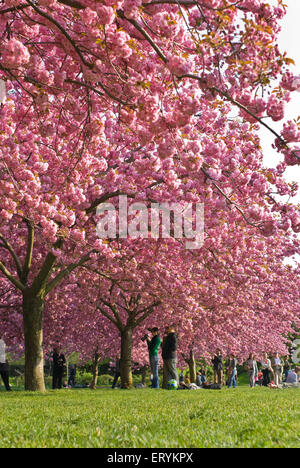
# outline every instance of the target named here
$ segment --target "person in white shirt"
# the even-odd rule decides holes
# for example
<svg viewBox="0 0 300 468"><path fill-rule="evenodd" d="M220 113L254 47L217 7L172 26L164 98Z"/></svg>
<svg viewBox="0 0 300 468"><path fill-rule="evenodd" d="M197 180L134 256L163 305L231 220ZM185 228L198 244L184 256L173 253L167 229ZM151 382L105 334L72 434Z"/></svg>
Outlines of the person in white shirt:
<svg viewBox="0 0 300 468"><path fill-rule="evenodd" d="M0 375L7 391L11 391L11 389L9 383L9 367L8 363L6 359L6 347L5 343L3 339L0 339Z"/></svg>
<svg viewBox="0 0 300 468"><path fill-rule="evenodd" d="M283 365L283 361L282 363L280 356L279 358L279 353L275 353L273 358L272 361L272 367L274 371L274 373L275 385L277 386L281 383L282 379Z"/></svg>
<svg viewBox="0 0 300 468"><path fill-rule="evenodd" d="M4 341L1 337L0 340L0 364L4 364L6 361L6 346Z"/></svg>
<svg viewBox="0 0 300 468"><path fill-rule="evenodd" d="M254 388L256 383L256 379L258 376L258 369L257 362L254 357L253 353L252 352L249 356L249 357L245 364L245 367L248 373L249 379L249 383L251 388Z"/></svg>

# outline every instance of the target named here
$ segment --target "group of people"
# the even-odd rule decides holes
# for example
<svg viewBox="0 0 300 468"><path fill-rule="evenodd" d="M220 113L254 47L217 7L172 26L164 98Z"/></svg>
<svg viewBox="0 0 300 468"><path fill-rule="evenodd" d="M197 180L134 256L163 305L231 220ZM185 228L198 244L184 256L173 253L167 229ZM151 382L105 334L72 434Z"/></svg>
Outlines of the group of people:
<svg viewBox="0 0 300 468"><path fill-rule="evenodd" d="M141 339L148 344L149 357L149 361L151 372L151 388L159 388L159 349L162 348L163 372L163 378L162 387L167 388L168 382L176 380L180 388L209 388L210 384L206 378L205 371L201 368L197 373L196 378L196 382L190 382L189 377L184 378L182 372L178 377L177 364L177 357L178 339L176 331L176 327L171 325L166 329L165 336L161 339L158 327L148 329L152 336L146 335ZM260 385L272 388L279 388L283 383L285 387L292 386L300 386L300 368L296 366L293 368L287 356L282 360L277 352L270 358L266 352L260 361L256 360L252 352L244 364L244 367L248 374L250 387L254 387ZM226 385L230 388L236 388L238 379L238 358L232 353L225 359L220 349L218 349L212 359L211 362L213 370L213 379L212 388L221 388L221 386ZM120 374L120 355L117 359L114 379L112 388L115 388Z"/></svg>
<svg viewBox="0 0 300 468"><path fill-rule="evenodd" d="M152 379L152 388L159 388L159 356L158 352L160 347L162 348L163 370L163 382L162 384L163 388L167 388L167 383L172 380L178 381L177 362L177 356L178 340L175 326L171 325L165 329L165 335L162 341L159 334L159 329L156 327L148 330L152 333L152 339L147 335L147 341L149 353L149 357Z"/></svg>
<svg viewBox="0 0 300 468"><path fill-rule="evenodd" d="M148 329L152 336L146 335L141 339L147 343L149 355L149 362L151 370L151 387L156 389L160 387L159 380L159 349L162 348L163 370L163 380L162 387L167 388L169 381L176 381L180 388L208 388L205 370L201 369L197 372L195 383L190 381L189 377L184 378L182 372L178 377L177 364L177 358L178 338L175 326L171 325L165 330L164 338L161 339L158 327ZM271 388L290 387L300 387L300 367L296 366L293 369L287 355L282 359L277 352L271 358L266 352L258 362L252 352L245 362L244 367L248 374L250 388L259 385ZM235 388L237 387L237 374L238 358L232 353L225 360L219 348L212 359L213 377L215 388L219 388L223 385ZM62 382L66 360L60 346L55 347L52 355L53 367L52 389L59 389L63 386L75 387L76 367L71 365L68 382ZM6 357L4 340L0 339L0 374L7 391L11 391L9 380L9 369ZM117 356L114 378L112 388L116 387L120 374L120 356Z"/></svg>
<svg viewBox="0 0 300 468"><path fill-rule="evenodd" d="M166 328L164 337L161 339L158 327L148 329L151 333L151 338L147 333L142 339L147 343L149 355L149 361L151 372L151 387L156 389L160 387L159 380L159 349L162 348L163 372L163 378L162 387L167 388L168 382L174 380L179 383L179 388L194 388L195 384L198 388L207 388L206 375L204 369L200 369L197 373L195 383L190 382L188 376L185 380L183 375L178 376L177 365L177 357L178 339L175 326L171 325ZM258 385L269 387L278 387L283 383L287 386L295 386L299 385L300 373L300 367L292 368L287 356L282 360L277 352L270 358L266 352L260 361L256 360L252 352L244 364L244 367L248 374L250 387L254 387ZM235 388L237 387L238 371L237 373L238 359L234 354L230 354L226 359L219 348L211 361L213 369L213 384L218 388L223 385ZM55 348L53 354L53 389L62 387L62 382L63 372L66 360L60 348ZM117 356L116 361L114 379L112 384L112 388L116 387L120 374L120 356ZM75 386L75 372L74 365L70 372L68 386Z"/></svg>
<svg viewBox="0 0 300 468"><path fill-rule="evenodd" d="M251 387L253 387L257 384L272 388L279 388L282 384L286 387L291 386L300 386L300 367L296 366L293 369L287 355L282 360L278 353L273 354L275 355L269 357L265 352L259 364L251 353L245 365L248 372ZM260 370L258 369L260 364Z"/></svg>
<svg viewBox="0 0 300 468"><path fill-rule="evenodd" d="M172 325L166 328L166 332L162 341L161 339L159 330L156 326L147 330L151 332L152 338L147 333L142 339L142 341L146 342L148 347L150 368L151 370L151 387L156 389L160 387L159 380L159 349L162 348L163 370L163 388L167 388L167 381L174 380L178 381L177 364L177 353L178 341L175 327ZM120 374L120 356L118 355L116 359L114 378L112 386L112 390L116 387Z"/></svg>
<svg viewBox="0 0 300 468"><path fill-rule="evenodd" d="M283 383L286 387L291 386L300 386L300 367L295 366L293 369L287 355L282 360L278 353L276 353L270 357L265 353L260 361L257 361L253 353L250 353L249 358L244 362L244 367L248 374L250 388L253 388L257 385L265 386L271 388L279 388ZM212 360L214 376L214 383L221 385L227 384L229 388L237 388L237 372L238 360L236 356L232 353L225 361L219 348Z"/></svg>

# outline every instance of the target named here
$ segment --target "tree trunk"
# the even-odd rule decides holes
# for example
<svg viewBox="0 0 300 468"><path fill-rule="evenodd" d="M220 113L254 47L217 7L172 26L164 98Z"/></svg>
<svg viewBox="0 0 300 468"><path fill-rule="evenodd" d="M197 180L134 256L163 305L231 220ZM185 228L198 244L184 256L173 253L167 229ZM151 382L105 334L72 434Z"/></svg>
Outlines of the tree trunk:
<svg viewBox="0 0 300 468"><path fill-rule="evenodd" d="M121 334L121 355L120 366L121 384L121 388L126 389L132 387L133 384L132 379L132 332L133 332L132 328L125 327Z"/></svg>
<svg viewBox="0 0 300 468"><path fill-rule="evenodd" d="M189 366L190 378L191 383L196 383L197 372L196 371L196 363L194 353L193 349L192 351L191 349L190 354L189 360L188 362Z"/></svg>
<svg viewBox="0 0 300 468"><path fill-rule="evenodd" d="M41 294L35 295L30 291L25 291L23 294L23 321L24 329L25 351L25 390L45 392L44 371L43 340L43 322L44 298Z"/></svg>
<svg viewBox="0 0 300 468"><path fill-rule="evenodd" d="M147 372L147 368L145 365L142 369L142 382L141 382L145 387L146 385L146 380Z"/></svg>
<svg viewBox="0 0 300 468"><path fill-rule="evenodd" d="M91 385L91 389L96 390L98 377L98 366L100 358L100 355L96 352L95 351L93 362L92 371L93 375L93 379Z"/></svg>

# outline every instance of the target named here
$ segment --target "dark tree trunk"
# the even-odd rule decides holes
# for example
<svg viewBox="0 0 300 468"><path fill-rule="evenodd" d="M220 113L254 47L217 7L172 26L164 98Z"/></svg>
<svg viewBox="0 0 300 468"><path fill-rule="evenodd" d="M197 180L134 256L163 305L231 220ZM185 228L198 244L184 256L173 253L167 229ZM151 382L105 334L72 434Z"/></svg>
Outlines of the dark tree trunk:
<svg viewBox="0 0 300 468"><path fill-rule="evenodd" d="M23 294L23 319L24 329L25 351L25 390L45 392L44 373L43 338L43 327L44 297L41 295L35 295L30 291L25 291Z"/></svg>
<svg viewBox="0 0 300 468"><path fill-rule="evenodd" d="M97 353L99 352L95 352L93 360L93 364L92 368L93 378L91 385L91 389L96 390L97 383L98 377L98 366L100 358L100 355Z"/></svg>
<svg viewBox="0 0 300 468"><path fill-rule="evenodd" d="M132 379L132 332L133 332L132 328L125 327L121 334L121 357L120 364L121 384L121 388L126 389L132 387L133 384Z"/></svg>
<svg viewBox="0 0 300 468"><path fill-rule="evenodd" d="M147 368L145 365L142 369L142 382L141 382L145 387L146 385L146 380L147 372Z"/></svg>

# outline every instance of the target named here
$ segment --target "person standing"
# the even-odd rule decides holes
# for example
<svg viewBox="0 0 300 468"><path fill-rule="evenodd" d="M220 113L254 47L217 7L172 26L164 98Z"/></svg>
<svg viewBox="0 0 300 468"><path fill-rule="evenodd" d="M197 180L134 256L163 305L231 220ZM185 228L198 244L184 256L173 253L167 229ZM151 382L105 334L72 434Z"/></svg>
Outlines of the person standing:
<svg viewBox="0 0 300 468"><path fill-rule="evenodd" d="M285 356L284 359L283 364L284 380L286 381L288 374L291 368L291 365L289 361L289 357L287 356Z"/></svg>
<svg viewBox="0 0 300 468"><path fill-rule="evenodd" d="M149 358L151 370L152 378L152 383L151 387L156 389L159 388L159 376L158 372L159 366L159 360L158 351L161 345L161 339L159 335L159 330L157 327L151 328L152 338L151 340L149 336L147 336L147 341L149 354Z"/></svg>
<svg viewBox="0 0 300 468"><path fill-rule="evenodd" d="M117 383L120 376L120 355L117 355L116 358L115 368L113 384L112 385L112 389L114 389L115 388Z"/></svg>
<svg viewBox="0 0 300 468"><path fill-rule="evenodd" d="M222 385L223 379L223 357L220 349L218 349L215 355L212 360L213 367L214 371L214 383Z"/></svg>
<svg viewBox="0 0 300 468"><path fill-rule="evenodd" d="M5 363L0 363L0 374L7 392L12 390L9 383L9 365L7 359Z"/></svg>
<svg viewBox="0 0 300 468"><path fill-rule="evenodd" d="M6 345L3 339L1 337L0 342L0 374L3 381L5 387L7 391L11 391L11 389L9 383L9 367L8 362L6 359Z"/></svg>
<svg viewBox="0 0 300 468"><path fill-rule="evenodd" d="M76 370L76 366L74 365L72 365L70 369L68 382L68 386L71 387L75 387Z"/></svg>
<svg viewBox="0 0 300 468"><path fill-rule="evenodd" d="M235 354L230 354L229 364L228 368L229 372L229 375L228 388L231 388L233 385L233 389L237 387L237 360L234 355Z"/></svg>
<svg viewBox="0 0 300 468"><path fill-rule="evenodd" d="M270 375L270 374L272 371L271 362L269 358L267 353L264 353L263 358L261 361L261 367L263 375L263 381L262 385L267 387L271 382Z"/></svg>
<svg viewBox="0 0 300 468"><path fill-rule="evenodd" d="M277 386L281 383L282 379L283 364L280 357L279 358L279 353L275 353L273 358L272 361L272 367L274 371L274 373L275 385Z"/></svg>
<svg viewBox="0 0 300 468"><path fill-rule="evenodd" d="M170 380L176 380L178 383L177 362L177 354L178 340L176 335L174 326L169 326L167 330L167 335L163 341L162 352L163 363L164 371L166 382Z"/></svg>
<svg viewBox="0 0 300 468"><path fill-rule="evenodd" d="M0 340L0 364L4 364L6 361L6 346L4 341L1 337Z"/></svg>
<svg viewBox="0 0 300 468"><path fill-rule="evenodd" d="M163 364L163 373L162 388L167 389L167 385L168 381L167 378L168 378L166 370L166 368ZM168 333L168 327L166 327L164 331L162 342L161 346L163 351L165 345L165 341L167 337ZM184 377L183 380L184 382Z"/></svg>
<svg viewBox="0 0 300 468"><path fill-rule="evenodd" d="M53 358L53 375L52 388L55 389L61 389L62 387L62 379L64 370L64 366L66 362L65 356L64 355L61 351L61 347L56 347L55 349L54 347Z"/></svg>
<svg viewBox="0 0 300 468"><path fill-rule="evenodd" d="M230 377L231 377L230 362L230 354L223 364L223 380L227 386L229 385ZM226 374L226 379L225 377Z"/></svg>
<svg viewBox="0 0 300 468"><path fill-rule="evenodd" d="M257 362L254 357L253 353L250 353L249 357L245 364L245 367L248 373L250 387L253 388L255 387L256 383L256 378L258 378L258 369Z"/></svg>

